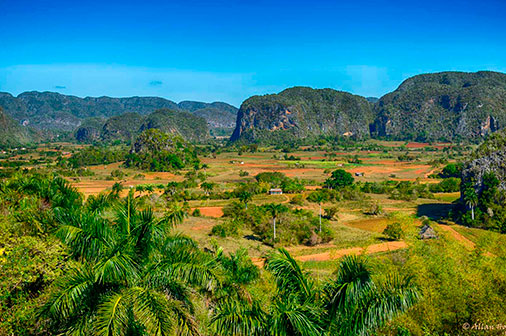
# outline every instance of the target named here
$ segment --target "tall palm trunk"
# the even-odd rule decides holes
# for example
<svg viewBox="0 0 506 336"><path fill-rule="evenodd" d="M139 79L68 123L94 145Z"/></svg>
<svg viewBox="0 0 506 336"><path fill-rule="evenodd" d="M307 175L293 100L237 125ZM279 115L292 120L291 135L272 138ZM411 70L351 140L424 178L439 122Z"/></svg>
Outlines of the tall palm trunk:
<svg viewBox="0 0 506 336"><path fill-rule="evenodd" d="M319 205L319 232L321 233L322 228L321 225L321 202Z"/></svg>
<svg viewBox="0 0 506 336"><path fill-rule="evenodd" d="M276 217L273 217L273 232L274 242L276 238Z"/></svg>

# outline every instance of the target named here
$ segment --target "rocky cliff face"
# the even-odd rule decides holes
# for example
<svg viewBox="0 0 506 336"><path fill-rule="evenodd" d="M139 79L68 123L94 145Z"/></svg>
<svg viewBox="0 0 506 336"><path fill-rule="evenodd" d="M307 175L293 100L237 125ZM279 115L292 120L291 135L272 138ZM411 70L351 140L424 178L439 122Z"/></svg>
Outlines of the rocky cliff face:
<svg viewBox="0 0 506 336"><path fill-rule="evenodd" d="M318 90L305 87L295 87L284 91L278 94L252 97L245 101L241 106L237 116L236 128L231 138L232 141L242 139L248 141L267 141L275 142L282 138L301 138L320 135L349 136L360 138L369 136L369 124L374 120L370 103L362 97L330 89L324 89Z"/></svg>
<svg viewBox="0 0 506 336"><path fill-rule="evenodd" d="M488 173L492 173L499 179L500 183L499 188L506 191L506 130L502 130L490 136L483 144L481 144L472 156L469 161L464 164L462 175L462 183L463 187L467 183L471 183L478 194L483 190L483 176Z"/></svg>
<svg viewBox="0 0 506 336"><path fill-rule="evenodd" d="M419 75L408 79L400 85L398 89L382 97L375 105L374 110L376 117L371 129L371 136L376 137L383 137L391 139L427 141L433 140L454 141L458 139L476 141L506 125L506 74L491 72L466 73L458 72L445 72L441 73Z"/></svg>

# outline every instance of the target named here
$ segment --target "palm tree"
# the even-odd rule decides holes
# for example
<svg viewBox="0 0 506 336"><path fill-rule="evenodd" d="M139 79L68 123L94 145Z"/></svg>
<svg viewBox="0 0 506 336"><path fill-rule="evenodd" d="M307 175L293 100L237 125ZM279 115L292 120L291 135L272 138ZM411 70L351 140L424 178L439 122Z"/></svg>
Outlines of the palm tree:
<svg viewBox="0 0 506 336"><path fill-rule="evenodd" d="M326 193L321 192L317 192L312 195L314 195L311 199L318 203L319 207L319 232L321 232L322 228L322 202L323 202L329 199Z"/></svg>
<svg viewBox="0 0 506 336"><path fill-rule="evenodd" d="M279 215L284 212L288 211L288 208L282 204L270 203L268 203L263 206L271 215L273 219L273 239L275 242L276 238L276 220Z"/></svg>
<svg viewBox="0 0 506 336"><path fill-rule="evenodd" d="M276 295L271 307L268 322L270 327L269 334L278 335L320 335L324 332L321 323L324 312L317 303L317 290L315 285L312 281L307 272L304 272L300 266L286 250L281 248L276 252L270 254L266 260L264 268L272 273L276 282Z"/></svg>
<svg viewBox="0 0 506 336"><path fill-rule="evenodd" d="M399 314L405 311L417 302L419 298L417 291L413 286L409 277L402 278L392 274L383 282L374 281L369 267L366 260L356 256L348 256L341 259L336 278L327 282L323 289L322 302L327 313L326 317L325 326L329 334L336 335L368 335L372 331L380 327Z"/></svg>
<svg viewBox="0 0 506 336"><path fill-rule="evenodd" d="M122 184L118 182L116 182L112 187L112 189L111 194L113 198L118 199L120 194L123 190L124 188Z"/></svg>
<svg viewBox="0 0 506 336"><path fill-rule="evenodd" d="M246 335L368 335L416 303L419 297L409 278L400 278L394 275L382 282L374 281L366 260L353 256L343 258L337 270L335 278L328 281L321 287L316 286L309 274L305 272L290 254L285 249L280 249L267 257L264 268L273 274L276 286L276 292L270 306L263 310L255 300L248 304L244 304L231 300L224 301L216 307L211 323L218 330L217 334Z"/></svg>
<svg viewBox="0 0 506 336"><path fill-rule="evenodd" d="M248 207L248 203L251 201L253 196L252 193L251 193L247 191L242 191L238 193L237 196L240 201L245 204L245 208L247 209Z"/></svg>
<svg viewBox="0 0 506 336"><path fill-rule="evenodd" d="M170 232L172 225L179 223L183 218L180 210L169 211L165 217L157 218L150 209L139 211L132 190L116 210L116 216L113 221L96 212L89 212L84 209L76 208L71 211L56 210L56 220L60 225L56 234L67 247L75 262L57 284L57 289L44 307L42 314L50 319L54 333L81 335L160 335L179 334L200 335L194 315L194 305L196 290L213 291L221 281L220 265L214 256L199 249L193 240Z"/></svg>
<svg viewBox="0 0 506 336"><path fill-rule="evenodd" d="M471 209L472 220L474 221L475 218L474 213L474 208L478 205L479 201L478 196L476 192L473 187L470 187L465 190L464 195L464 199L467 207Z"/></svg>

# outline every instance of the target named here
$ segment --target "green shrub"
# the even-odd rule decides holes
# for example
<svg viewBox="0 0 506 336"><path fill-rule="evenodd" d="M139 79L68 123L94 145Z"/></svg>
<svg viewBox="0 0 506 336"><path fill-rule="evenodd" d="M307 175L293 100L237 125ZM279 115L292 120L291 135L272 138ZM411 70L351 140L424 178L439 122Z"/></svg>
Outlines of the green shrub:
<svg viewBox="0 0 506 336"><path fill-rule="evenodd" d="M330 178L329 178L325 181L324 186L331 189L337 189L341 187L350 186L354 183L354 179L350 173L342 169L338 169L338 170L333 171Z"/></svg>
<svg viewBox="0 0 506 336"><path fill-rule="evenodd" d="M305 200L304 196L302 194L298 194L291 198L290 203L290 204L302 206L304 204Z"/></svg>
<svg viewBox="0 0 506 336"><path fill-rule="evenodd" d="M335 218L337 215L339 210L338 207L334 206L332 207L326 208L324 209L325 213L324 218L331 220Z"/></svg>
<svg viewBox="0 0 506 336"><path fill-rule="evenodd" d="M400 223L396 222L394 223L386 225L388 226L384 229L383 234L386 235L389 239L394 240L399 240L401 239L403 235L403 231Z"/></svg>
<svg viewBox="0 0 506 336"><path fill-rule="evenodd" d="M452 192L456 192L460 191L461 178L452 177L448 177L450 178L446 178L442 181L436 184L431 184L429 185L429 189L431 192L438 193Z"/></svg>
<svg viewBox="0 0 506 336"><path fill-rule="evenodd" d="M223 224L217 224L213 226L211 231L211 235L216 236L223 237L223 238L227 237L227 233L225 228Z"/></svg>

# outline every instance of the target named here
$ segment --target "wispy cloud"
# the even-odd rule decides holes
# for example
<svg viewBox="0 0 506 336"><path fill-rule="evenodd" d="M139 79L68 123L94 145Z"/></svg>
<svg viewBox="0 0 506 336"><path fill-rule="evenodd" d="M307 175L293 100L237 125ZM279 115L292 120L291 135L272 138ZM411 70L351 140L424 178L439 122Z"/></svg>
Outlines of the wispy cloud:
<svg viewBox="0 0 506 336"><path fill-rule="evenodd" d="M118 65L86 64L54 64L50 65L20 65L0 68L0 90L9 92L16 95L22 92L32 90L42 91L55 89L58 83L66 83L66 93L78 96L110 96L115 97L138 96L160 96L176 101L186 100L213 101L224 101L236 105L240 105L242 101L252 95L272 92L269 88L259 85L252 74L246 73L221 73L160 68L149 68Z"/></svg>
<svg viewBox="0 0 506 336"><path fill-rule="evenodd" d="M156 87L159 86L163 85L163 82L158 80L153 80L149 82L149 85L152 86Z"/></svg>

